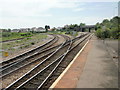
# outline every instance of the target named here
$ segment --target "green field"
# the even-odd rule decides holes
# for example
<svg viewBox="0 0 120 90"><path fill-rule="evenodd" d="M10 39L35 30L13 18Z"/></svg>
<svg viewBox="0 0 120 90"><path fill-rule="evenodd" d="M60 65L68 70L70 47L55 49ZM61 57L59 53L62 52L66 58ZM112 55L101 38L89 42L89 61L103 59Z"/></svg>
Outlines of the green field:
<svg viewBox="0 0 120 90"><path fill-rule="evenodd" d="M33 33L28 32L24 33L10 32L4 32L0 33L1 38L0 36L0 41L4 41L9 40L21 38L30 37L34 35Z"/></svg>

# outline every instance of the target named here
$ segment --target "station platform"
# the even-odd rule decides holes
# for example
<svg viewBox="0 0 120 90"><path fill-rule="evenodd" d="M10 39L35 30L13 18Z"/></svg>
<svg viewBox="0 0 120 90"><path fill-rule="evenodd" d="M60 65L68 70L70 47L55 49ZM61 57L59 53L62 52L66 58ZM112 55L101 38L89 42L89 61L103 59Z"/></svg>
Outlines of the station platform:
<svg viewBox="0 0 120 90"><path fill-rule="evenodd" d="M98 40L93 34L93 36L86 44L79 53L78 53L74 59L65 70L53 84L50 88L83 88L118 88L118 68L115 64L113 60L109 54L103 41L102 40Z"/></svg>

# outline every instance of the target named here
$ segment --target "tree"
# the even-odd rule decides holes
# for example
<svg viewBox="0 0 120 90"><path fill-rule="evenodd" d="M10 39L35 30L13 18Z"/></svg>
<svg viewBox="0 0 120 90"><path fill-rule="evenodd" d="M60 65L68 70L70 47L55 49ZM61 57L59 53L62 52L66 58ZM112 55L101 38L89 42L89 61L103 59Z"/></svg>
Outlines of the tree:
<svg viewBox="0 0 120 90"><path fill-rule="evenodd" d="M96 23L96 28L100 29L101 27L100 23L98 23L100 22Z"/></svg>
<svg viewBox="0 0 120 90"><path fill-rule="evenodd" d="M48 29L50 29L50 26L48 26Z"/></svg>
<svg viewBox="0 0 120 90"><path fill-rule="evenodd" d="M9 32L11 32L11 29L6 30Z"/></svg>
<svg viewBox="0 0 120 90"><path fill-rule="evenodd" d="M105 24L105 23L109 23L109 20L108 19L104 19L102 23Z"/></svg>
<svg viewBox="0 0 120 90"><path fill-rule="evenodd" d="M48 32L48 29L50 29L50 26L49 25L45 25L46 32Z"/></svg>
<svg viewBox="0 0 120 90"><path fill-rule="evenodd" d="M85 26L85 23L80 23L79 27L80 26Z"/></svg>
<svg viewBox="0 0 120 90"><path fill-rule="evenodd" d="M30 28L28 28L28 32L30 32Z"/></svg>
<svg viewBox="0 0 120 90"><path fill-rule="evenodd" d="M102 28L98 28L101 29L96 31L96 35L101 38L110 38L119 39L120 37L120 24L119 26L120 21L120 17L116 16L111 19L109 21L108 19L104 19L102 23L97 23L96 25L97 27L101 27L105 26L105 30L103 32ZM100 32L100 30L101 30L101 31Z"/></svg>

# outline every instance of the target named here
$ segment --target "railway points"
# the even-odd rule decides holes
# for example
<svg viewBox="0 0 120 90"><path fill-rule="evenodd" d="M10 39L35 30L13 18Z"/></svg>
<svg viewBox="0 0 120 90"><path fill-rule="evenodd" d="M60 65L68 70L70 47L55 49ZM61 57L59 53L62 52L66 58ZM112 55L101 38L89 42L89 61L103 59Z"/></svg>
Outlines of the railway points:
<svg viewBox="0 0 120 90"><path fill-rule="evenodd" d="M50 41L48 42L44 45L29 52L25 54L20 58L18 55L18 61L16 57L14 61L14 58L6 63L2 62L4 63L1 70L0 71L2 73L0 77L0 79L2 79L2 88L6 90L12 89L21 90L22 88L26 89L35 88L33 89L51 88L59 88L59 82L63 79L61 78L65 76L64 75L72 65L74 61L75 56L78 57L77 53L82 51L85 44L90 40L93 35L94 34L88 33L83 33L78 36L74 38L71 38L65 35L52 35L55 37ZM70 88L68 87L64 87L64 85L62 86L65 88ZM72 88L76 88L77 87L72 87ZM77 76L78 78L78 74L76 74ZM81 72L82 68L80 71ZM75 82L70 82L73 83ZM83 64L82 66L84 66ZM74 84L72 85L74 86ZM79 74L79 71L78 72ZM78 80L77 81L78 83ZM8 82L5 82L6 81ZM61 86L60 87L61 89Z"/></svg>
<svg viewBox="0 0 120 90"><path fill-rule="evenodd" d="M41 83L41 85L39 82L36 88L44 87L45 84L48 83L49 78L51 78L51 75L57 70L59 66L62 67L60 64L61 64L69 52L72 52L73 50L74 49L80 45L80 43L84 42L84 40L86 40L90 34L88 33L84 33L86 34L81 34L81 35L73 39L65 35L55 35L55 37L52 43L54 44L50 44L45 47L44 48L41 52L38 53L38 50L36 50L37 52L35 53L34 49L33 52L35 54L28 55L30 54L26 54L27 56L21 60L17 60L13 62L7 64L3 66L3 68L1 70L3 73L1 77L3 80L3 88L9 89L12 88L20 88L30 82L28 81L31 80L35 81L31 78L35 78L32 76L39 76L39 73L43 72L45 73L44 69L46 70L48 70L48 73L45 80L44 78ZM63 37L64 38L62 43L58 43L59 41L59 37ZM45 68L49 67L47 66L54 68L54 72L51 68L52 71L50 73L49 69L45 69ZM56 63L55 66L52 66L53 63ZM77 54L77 52L80 48L78 50L74 50L76 51ZM9 82L4 82L7 80ZM74 53L73 57L75 55ZM51 85L50 83L49 85ZM44 82L46 83L43 83Z"/></svg>

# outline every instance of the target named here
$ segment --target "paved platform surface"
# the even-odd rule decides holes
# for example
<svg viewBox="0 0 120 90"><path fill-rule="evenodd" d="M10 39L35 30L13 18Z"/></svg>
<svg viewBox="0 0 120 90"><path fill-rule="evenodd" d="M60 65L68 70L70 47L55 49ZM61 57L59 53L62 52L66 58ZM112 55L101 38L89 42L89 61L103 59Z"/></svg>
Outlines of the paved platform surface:
<svg viewBox="0 0 120 90"><path fill-rule="evenodd" d="M120 53L120 47L119 49L118 45L120 41L116 40L104 40L104 43L110 56L111 56L116 65L119 69L119 73L120 71L120 66L118 64L118 60ZM120 62L119 61L119 63L120 63Z"/></svg>
<svg viewBox="0 0 120 90"><path fill-rule="evenodd" d="M77 88L118 88L118 69L109 53L106 46L102 40L98 40L93 37L92 43L92 47L87 57L87 61L85 67L81 76L80 75L80 79L77 85Z"/></svg>
<svg viewBox="0 0 120 90"><path fill-rule="evenodd" d="M54 86L54 88L118 88L118 68L115 64L115 63L111 57L107 49L102 40L98 40L94 35L92 38L82 52L83 53L80 53L74 62L67 71L60 79Z"/></svg>
<svg viewBox="0 0 120 90"><path fill-rule="evenodd" d="M114 52L118 54L119 51L118 46L118 45L120 41L116 40L114 40L106 39L105 42L106 45L111 48Z"/></svg>

